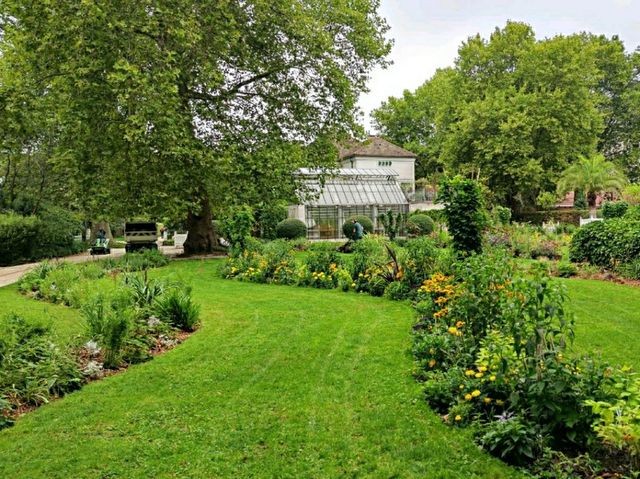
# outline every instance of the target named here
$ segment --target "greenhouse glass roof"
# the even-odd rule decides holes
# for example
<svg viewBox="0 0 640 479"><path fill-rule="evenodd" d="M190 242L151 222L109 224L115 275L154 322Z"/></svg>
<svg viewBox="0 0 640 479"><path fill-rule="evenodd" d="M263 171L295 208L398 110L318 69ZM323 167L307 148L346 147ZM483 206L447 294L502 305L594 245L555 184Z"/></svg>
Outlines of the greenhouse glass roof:
<svg viewBox="0 0 640 479"><path fill-rule="evenodd" d="M300 169L297 174L304 178L304 204L310 206L349 206L372 205L399 205L408 203L407 199L396 179L398 175L393 169L385 168L375 169L346 169L324 170Z"/></svg>

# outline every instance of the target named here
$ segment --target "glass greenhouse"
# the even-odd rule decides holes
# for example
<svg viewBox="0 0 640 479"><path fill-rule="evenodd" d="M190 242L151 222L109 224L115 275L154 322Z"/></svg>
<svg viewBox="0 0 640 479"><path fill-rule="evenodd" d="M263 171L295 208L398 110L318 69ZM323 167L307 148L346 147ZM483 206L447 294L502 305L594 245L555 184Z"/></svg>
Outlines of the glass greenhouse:
<svg viewBox="0 0 640 479"><path fill-rule="evenodd" d="M371 169L343 169L333 170L329 173L324 170L302 169L297 172L303 179L304 188L302 204L291 207L289 216L303 221L308 226L307 237L311 239L343 239L342 226L351 216L362 215L371 219L377 232L383 229L378 224L378 216L390 210L397 213L408 213L408 201L397 180L398 173L388 168L373 168Z"/></svg>

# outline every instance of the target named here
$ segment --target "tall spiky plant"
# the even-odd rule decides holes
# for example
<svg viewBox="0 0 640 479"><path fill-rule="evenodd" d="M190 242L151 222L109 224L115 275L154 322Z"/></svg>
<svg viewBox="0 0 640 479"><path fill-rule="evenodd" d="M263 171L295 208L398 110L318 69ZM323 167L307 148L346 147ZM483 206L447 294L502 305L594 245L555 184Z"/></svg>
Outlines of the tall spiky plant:
<svg viewBox="0 0 640 479"><path fill-rule="evenodd" d="M623 189L627 182L626 177L613 162L606 160L603 155L599 154L588 157L582 156L573 164L564 170L558 182L558 190L560 194L565 194L570 191L580 190L583 191L587 198L588 205L591 211L591 216L595 218L596 210L596 201L598 193L607 192L613 192L618 193Z"/></svg>

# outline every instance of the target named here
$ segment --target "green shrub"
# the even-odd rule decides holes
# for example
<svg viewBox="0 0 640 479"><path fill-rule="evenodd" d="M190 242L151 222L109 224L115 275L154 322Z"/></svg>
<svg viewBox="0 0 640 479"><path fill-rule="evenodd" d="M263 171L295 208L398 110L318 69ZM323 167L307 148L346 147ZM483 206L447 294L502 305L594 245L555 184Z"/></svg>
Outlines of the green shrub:
<svg viewBox="0 0 640 479"><path fill-rule="evenodd" d="M618 268L620 273L627 279L640 280L640 257L628 263L623 264Z"/></svg>
<svg viewBox="0 0 640 479"><path fill-rule="evenodd" d="M424 237L419 237L408 241L406 245L406 254L404 262L403 260L404 280L413 288L417 288L430 276L434 269L439 253L434 243L431 239Z"/></svg>
<svg viewBox="0 0 640 479"><path fill-rule="evenodd" d="M144 271L153 268L165 266L169 263L170 259L159 251L157 250L151 250L145 249L139 252L126 253L118 262L122 270L129 272Z"/></svg>
<svg viewBox="0 0 640 479"><path fill-rule="evenodd" d="M388 257L388 253L386 249L387 241L385 238L377 235L367 235L361 240L356 242L353 249L352 260L350 272L351 276L356 284L357 291L369 291L373 288L382 295L387 284L382 285L381 292L379 285L370 285L373 279L376 275L375 271L379 266L387 263Z"/></svg>
<svg viewBox="0 0 640 479"><path fill-rule="evenodd" d="M40 228L40 222L35 216L25 217L14 214L0 214L0 266L4 266L31 259L33 256L33 245L36 241L37 235Z"/></svg>
<svg viewBox="0 0 640 479"><path fill-rule="evenodd" d="M624 201L620 201L614 202L606 201L602 206L602 216L604 219L619 218L625 215L626 212L629 207L628 203Z"/></svg>
<svg viewBox="0 0 640 479"><path fill-rule="evenodd" d="M559 277L563 277L568 278L577 275L578 271L577 267L572 263L566 261L562 261L557 263L556 272Z"/></svg>
<svg viewBox="0 0 640 479"><path fill-rule="evenodd" d="M407 283L399 281L395 281L387 284L386 288L384 290L383 296L391 300L399 301L407 299L411 296L411 289Z"/></svg>
<svg viewBox="0 0 640 479"><path fill-rule="evenodd" d="M383 225L384 231L388 237L392 242L398 234L402 234L404 230L405 222L406 218L404 213L395 213L391 210L386 211L388 212L379 215L378 218L379 222Z"/></svg>
<svg viewBox="0 0 640 479"><path fill-rule="evenodd" d="M627 209L623 218L626 220L633 221L640 221L640 205L635 205Z"/></svg>
<svg viewBox="0 0 640 479"><path fill-rule="evenodd" d="M628 204L636 206L636 205L640 205L640 184L630 184L625 187L622 193L624 199Z"/></svg>
<svg viewBox="0 0 640 479"><path fill-rule="evenodd" d="M483 211L483 200L481 190L477 182L458 176L449 180L445 180L441 183L438 195L438 201L444 203L445 207L444 211L449 231L453 238L453 246L456 251L463 254L476 253L482 250L482 232L486 223Z"/></svg>
<svg viewBox="0 0 640 479"><path fill-rule="evenodd" d="M543 451L544 443L541 437L539 427L535 424L530 423L513 414L505 413L496 421L491 421L483 428L479 437L479 444L492 454L513 465L521 466L533 462Z"/></svg>
<svg viewBox="0 0 640 479"><path fill-rule="evenodd" d="M256 210L256 223L260 238L272 240L277 238L277 225L281 222L287 219L288 210L285 205L278 204L268 205L263 205Z"/></svg>
<svg viewBox="0 0 640 479"><path fill-rule="evenodd" d="M255 219L253 209L246 205L231 208L224 216L220 222L220 230L224 237L229 243L234 252L241 252L245 250L247 241L251 236L255 223Z"/></svg>
<svg viewBox="0 0 640 479"><path fill-rule="evenodd" d="M198 327L199 323L200 308L192 299L188 290L174 289L165 294L158 299L155 304L154 311L159 318L172 326L180 329L184 331L193 331Z"/></svg>
<svg viewBox="0 0 640 479"><path fill-rule="evenodd" d="M510 223L512 215L511 209L509 208L497 205L492 209L492 215L496 223L503 225L507 225Z"/></svg>
<svg viewBox="0 0 640 479"><path fill-rule="evenodd" d="M618 218L609 220L592 222L580 228L572 237L570 248L570 259L575 262L587 262L601 267L614 268L621 264L628 263L640 258L640 221L631 221L624 218Z"/></svg>
<svg viewBox="0 0 640 479"><path fill-rule="evenodd" d="M409 217L407 221L407 228L408 232L414 235L428 235L432 233L434 229L435 224L432 218L425 214L417 214Z"/></svg>
<svg viewBox="0 0 640 479"><path fill-rule="evenodd" d="M332 273L342 264L338 254L335 244L329 243L315 243L310 246L304 261L309 271Z"/></svg>
<svg viewBox="0 0 640 479"><path fill-rule="evenodd" d="M89 336L93 339L104 349L104 367L109 368L117 368L121 366L123 351L132 326L132 316L129 302L124 296L110 298L102 294L98 294L83 305L81 310L86 322Z"/></svg>
<svg viewBox="0 0 640 479"><path fill-rule="evenodd" d="M84 380L76 358L53 343L53 337L48 325L26 320L16 315L9 315L0 319L0 429L12 425L11 415L13 410L27 406L36 406L48 402L52 397L61 395L79 388Z"/></svg>
<svg viewBox="0 0 640 479"><path fill-rule="evenodd" d="M300 220L296 219L287 219L278 223L276 227L276 236L279 238L287 239L291 240L306 237L307 229L305 223Z"/></svg>
<svg viewBox="0 0 640 479"><path fill-rule="evenodd" d="M355 239L354 235L354 231L353 220L355 219L363 228L364 234L372 234L374 229L373 223L369 217L365 216L352 216L343 224L342 229L343 233L345 237L352 240Z"/></svg>

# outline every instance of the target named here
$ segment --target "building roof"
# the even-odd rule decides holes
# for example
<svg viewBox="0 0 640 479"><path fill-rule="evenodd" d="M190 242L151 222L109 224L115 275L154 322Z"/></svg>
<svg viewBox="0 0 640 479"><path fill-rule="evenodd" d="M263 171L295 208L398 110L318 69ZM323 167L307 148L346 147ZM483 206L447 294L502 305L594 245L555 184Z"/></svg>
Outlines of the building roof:
<svg viewBox="0 0 640 479"><path fill-rule="evenodd" d="M357 142L353 140L349 141L338 146L339 152L339 156L341 160L356 157L378 157L401 158L416 158L417 155L386 140L377 136L371 136L363 142Z"/></svg>
<svg viewBox="0 0 640 479"><path fill-rule="evenodd" d="M366 169L348 169L325 170L319 169L299 169L298 174L304 178L303 204L310 206L361 206L384 205L403 205L408 203L406 196L402 191L396 179L398 175L394 170L388 168Z"/></svg>

